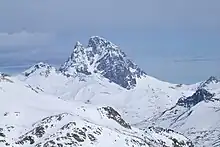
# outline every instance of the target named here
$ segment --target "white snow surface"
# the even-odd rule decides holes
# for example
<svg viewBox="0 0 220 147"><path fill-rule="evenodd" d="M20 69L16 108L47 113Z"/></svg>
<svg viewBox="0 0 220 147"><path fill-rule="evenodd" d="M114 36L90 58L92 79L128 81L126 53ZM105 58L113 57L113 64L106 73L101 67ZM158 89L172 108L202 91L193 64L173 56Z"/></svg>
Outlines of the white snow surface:
<svg viewBox="0 0 220 147"><path fill-rule="evenodd" d="M146 132L130 126L128 123L124 122L120 115L110 111L108 111L104 108L112 108L105 105L86 104L79 101L65 101L53 95L42 92L39 92L29 85L19 80L15 77L1 77L0 84L0 95L1 99L0 108L0 146L21 147L29 147L33 146L40 147L46 146L50 147L71 146L83 146L88 147L97 146L95 147L120 146L124 147L131 146L149 146L156 147L162 146L162 141L168 146L173 146L173 141L172 139L179 135L178 141L186 143L190 141L189 139L176 133L169 133L172 137L158 133ZM187 143L183 147L188 146ZM113 108L108 110L114 110Z"/></svg>

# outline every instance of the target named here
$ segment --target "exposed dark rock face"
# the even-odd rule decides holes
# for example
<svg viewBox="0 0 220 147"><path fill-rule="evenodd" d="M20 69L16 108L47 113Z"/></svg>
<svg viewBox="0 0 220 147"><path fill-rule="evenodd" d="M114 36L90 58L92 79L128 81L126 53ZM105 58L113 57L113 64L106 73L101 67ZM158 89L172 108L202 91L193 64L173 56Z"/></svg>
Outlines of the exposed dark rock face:
<svg viewBox="0 0 220 147"><path fill-rule="evenodd" d="M5 73L0 73L0 77L6 78L4 77L10 77L10 75Z"/></svg>
<svg viewBox="0 0 220 147"><path fill-rule="evenodd" d="M99 144L100 138L103 139L103 134L104 136L107 130L109 136L116 131L96 125L91 123L87 121L74 121L73 118L76 118L72 115L67 113L63 113L45 118L38 122L33 125L33 129L20 137L16 143L16 145L22 146L49 147L65 147L82 146L91 144L91 146L96 146L96 144ZM148 144L146 140L134 135L126 137L124 141L126 146L145 146ZM118 113L110 107L104 108L107 113L107 117L115 120L120 123L126 127L130 128L120 117ZM120 136L120 133L117 135ZM118 139L116 138L115 142Z"/></svg>
<svg viewBox="0 0 220 147"><path fill-rule="evenodd" d="M204 89L198 89L192 96L181 98L178 100L177 105L186 107L190 107L194 106L200 102L203 101L207 101L211 100L214 96L215 95L211 93Z"/></svg>
<svg viewBox="0 0 220 147"><path fill-rule="evenodd" d="M31 145L36 144L35 146L38 147L48 147L52 146L61 147L82 146L83 142L84 144L87 139L92 143L95 143L97 140L96 136L98 135L98 136L102 134L102 128L91 126L89 126L89 123L83 127L81 127L77 126L77 123L73 120L69 122L66 124L63 122L67 122L63 119L69 120L73 117L74 118L72 114L64 113L56 115L52 116L50 116L45 118L40 121L33 124L33 129L22 136L19 139L16 143L18 145ZM49 137L48 135L48 131L49 133L51 129L54 130L53 134L49 134ZM41 143L40 141L39 143L39 139L41 139ZM46 139L42 139L43 137ZM62 127L57 127L60 126Z"/></svg>
<svg viewBox="0 0 220 147"><path fill-rule="evenodd" d="M7 127L9 126L3 126L7 128L1 128L0 126L0 146L4 145L2 146L8 146L12 147L11 144L11 143L8 139L7 133L11 131L11 127L12 127L14 126Z"/></svg>
<svg viewBox="0 0 220 147"><path fill-rule="evenodd" d="M175 135L173 136L169 134L174 134L174 133L179 135L180 134L174 131L175 130L161 128L159 127L154 127L152 126L148 128L151 132L157 132L155 133L163 135L165 136L173 141L172 145L174 146L172 147L182 147L187 145L189 147L194 147L193 143L189 139L186 141L179 141L177 136L177 138L174 137L176 137ZM159 142L163 143L163 142L159 140Z"/></svg>
<svg viewBox="0 0 220 147"><path fill-rule="evenodd" d="M13 82L14 81L10 80L10 75L4 73L0 73L0 83L1 81L13 83Z"/></svg>
<svg viewBox="0 0 220 147"><path fill-rule="evenodd" d="M126 122L124 121L126 120L123 120L120 114L115 110L111 107L104 107L101 109L105 109L103 110L105 111L107 116L109 119L113 119L114 120L122 126L128 129L131 129L131 126Z"/></svg>

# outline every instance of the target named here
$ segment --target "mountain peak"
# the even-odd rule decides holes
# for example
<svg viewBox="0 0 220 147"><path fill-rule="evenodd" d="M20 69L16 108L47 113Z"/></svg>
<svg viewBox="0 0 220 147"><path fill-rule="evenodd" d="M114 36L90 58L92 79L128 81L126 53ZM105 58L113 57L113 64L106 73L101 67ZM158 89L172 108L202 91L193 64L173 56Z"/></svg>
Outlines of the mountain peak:
<svg viewBox="0 0 220 147"><path fill-rule="evenodd" d="M93 49L102 48L110 49L113 48L118 48L118 46L117 46L108 40L102 37L97 36L94 36L90 37L88 44L87 48L88 47L92 47Z"/></svg>
<svg viewBox="0 0 220 147"><path fill-rule="evenodd" d="M117 84L127 89L130 89L135 87L137 82L136 83L136 78L142 78L140 77L146 74L135 64L129 59L127 57L124 52L119 49L119 47L114 44L106 39L103 38L98 36L92 36L89 40L88 46L86 47L82 46L79 42L77 42L73 51L71 55L65 63L61 66L60 71L65 74L70 76L72 75L74 76L78 74L78 73L86 75L99 74L104 77L108 79L109 79L109 81Z"/></svg>
<svg viewBox="0 0 220 147"><path fill-rule="evenodd" d="M84 46L78 41L77 41L74 47L75 48L77 48L79 46Z"/></svg>
<svg viewBox="0 0 220 147"><path fill-rule="evenodd" d="M216 84L220 82L220 81L217 77L213 76L210 77L205 81L200 84L199 88L203 88L208 86L210 84Z"/></svg>
<svg viewBox="0 0 220 147"><path fill-rule="evenodd" d="M192 96L181 98L178 100L177 105L186 107L190 107L194 106L200 102L203 101L208 101L212 99L214 95L215 94L213 94L206 90L201 88L202 89L198 89Z"/></svg>
<svg viewBox="0 0 220 147"><path fill-rule="evenodd" d="M215 83L216 83L220 82L220 81L217 77L213 76L209 77L209 79L205 82L212 83L210 82Z"/></svg>
<svg viewBox="0 0 220 147"><path fill-rule="evenodd" d="M10 77L10 75L5 73L0 72L0 77Z"/></svg>
<svg viewBox="0 0 220 147"><path fill-rule="evenodd" d="M52 69L55 70L55 68L48 64L43 62L40 62L34 65L24 72L24 75L27 77L33 74L34 72L35 74L37 70L38 72L38 74L48 76L48 75Z"/></svg>
<svg viewBox="0 0 220 147"><path fill-rule="evenodd" d="M42 62L40 62L36 64L33 66L36 68L42 68L50 66L49 64Z"/></svg>

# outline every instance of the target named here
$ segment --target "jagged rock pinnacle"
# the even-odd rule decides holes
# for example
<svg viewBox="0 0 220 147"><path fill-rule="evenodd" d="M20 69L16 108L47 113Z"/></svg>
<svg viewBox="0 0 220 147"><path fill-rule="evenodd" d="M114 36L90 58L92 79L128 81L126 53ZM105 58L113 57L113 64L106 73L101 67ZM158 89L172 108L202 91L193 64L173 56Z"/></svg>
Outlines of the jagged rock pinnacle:
<svg viewBox="0 0 220 147"><path fill-rule="evenodd" d="M75 48L79 46L84 46L78 41L77 41L74 47Z"/></svg>

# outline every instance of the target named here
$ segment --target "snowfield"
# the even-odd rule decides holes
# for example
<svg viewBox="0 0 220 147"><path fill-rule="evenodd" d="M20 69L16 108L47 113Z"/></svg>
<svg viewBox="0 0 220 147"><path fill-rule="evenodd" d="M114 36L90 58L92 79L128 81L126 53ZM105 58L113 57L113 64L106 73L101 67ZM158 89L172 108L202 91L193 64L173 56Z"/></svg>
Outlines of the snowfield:
<svg viewBox="0 0 220 147"><path fill-rule="evenodd" d="M177 143L180 143L187 147L192 145L189 139L174 132L170 133L163 130L157 132L153 129L141 130L133 127L123 119L119 113L114 108L107 106L92 105L74 101L70 102L65 101L54 96L38 92L24 83L12 77L7 77L1 77L0 88L1 86L0 94L1 98L0 111L0 146L21 147L28 147L33 146L37 147L52 146L62 147L69 146L86 146L90 147L95 146L99 147L108 146L146 146L153 147L166 145L169 146L173 146ZM179 141L175 143L175 139Z"/></svg>

